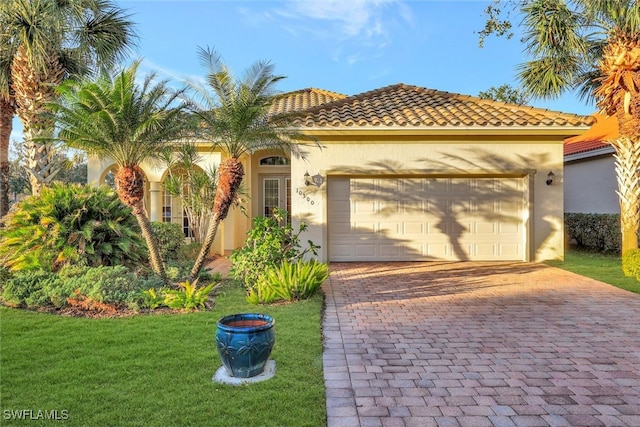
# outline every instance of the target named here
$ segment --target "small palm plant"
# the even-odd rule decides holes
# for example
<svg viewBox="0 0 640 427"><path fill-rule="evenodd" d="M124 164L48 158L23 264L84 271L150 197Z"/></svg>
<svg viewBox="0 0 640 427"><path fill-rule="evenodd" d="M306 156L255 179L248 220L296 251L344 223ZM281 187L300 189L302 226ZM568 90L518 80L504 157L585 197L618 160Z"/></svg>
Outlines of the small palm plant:
<svg viewBox="0 0 640 427"><path fill-rule="evenodd" d="M269 116L269 111L277 94L274 86L285 77L273 73L274 67L270 62L258 61L249 68L242 79L236 79L231 70L224 64L220 55L214 50L200 48L199 53L201 61L207 69L206 86L190 83L190 88L195 94L190 107L202 124L197 129L198 137L210 144L213 149L221 149L227 157L223 159L218 169L218 183L212 208L212 215L203 244L189 277L197 277L204 264L214 240L220 223L227 217L230 209L237 200L238 192L245 174L244 166L241 160L242 156L264 149L294 150L300 142L306 138L290 127L292 115Z"/></svg>
<svg viewBox="0 0 640 427"><path fill-rule="evenodd" d="M56 184L42 190L40 197L30 196L21 201L3 220L4 227L0 227L0 264L14 271L34 269L43 269L47 271L57 271L66 265L77 264L93 267L115 265L133 265L146 258L146 250L144 242L140 237L139 228L128 207L121 203L116 194L107 187L96 187Z"/></svg>
<svg viewBox="0 0 640 427"><path fill-rule="evenodd" d="M85 150L89 155L113 160L119 166L115 176L117 192L123 203L131 208L149 248L150 261L155 272L168 281L160 252L143 204L145 177L140 165L143 161L158 157L163 149L174 144L183 134L189 122L184 119L182 106L178 101L181 92L172 90L166 81L155 81L155 74L148 75L140 84L137 80L137 71L141 61L137 61L114 76L104 76L96 81L68 82L60 87L61 100L53 105L60 129L59 138L70 147Z"/></svg>

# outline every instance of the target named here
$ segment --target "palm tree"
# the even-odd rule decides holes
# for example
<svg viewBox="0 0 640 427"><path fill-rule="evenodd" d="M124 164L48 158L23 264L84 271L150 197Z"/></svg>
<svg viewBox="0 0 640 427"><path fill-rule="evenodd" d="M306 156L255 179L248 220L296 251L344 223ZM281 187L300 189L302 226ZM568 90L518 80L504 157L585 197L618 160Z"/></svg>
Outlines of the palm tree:
<svg viewBox="0 0 640 427"><path fill-rule="evenodd" d="M29 172L33 194L38 194L41 187L51 182L57 171L52 160L55 147L52 142L53 124L50 115L46 115L47 106L55 97L55 87L66 79L89 75L118 63L127 52L134 38L133 25L121 9L117 8L112 0L3 0L0 4L0 45L2 49L2 63L9 61L8 71L3 67L0 77L0 93L6 98L8 81L13 93L18 116L24 126L25 140L26 168ZM2 110L3 118L10 113L8 108Z"/></svg>
<svg viewBox="0 0 640 427"><path fill-rule="evenodd" d="M9 170L10 166L8 154L11 134L13 126L13 118L16 112L15 100L11 86L11 78L10 69L11 61L10 50L7 45L0 44L0 218L7 214L9 207Z"/></svg>
<svg viewBox="0 0 640 427"><path fill-rule="evenodd" d="M105 75L96 81L69 81L59 87L60 99L58 103L52 104L60 130L58 138L70 147L84 150L90 155L113 160L119 166L115 176L117 193L123 203L132 208L149 249L151 266L167 282L163 263L157 243L143 205L144 193L144 174L139 165L144 161L158 157L162 151L179 139L185 127L182 105L177 103L182 92L170 89L166 81L155 81L155 74L148 75L141 84L136 82L139 60L128 67L112 77Z"/></svg>
<svg viewBox="0 0 640 427"><path fill-rule="evenodd" d="M192 102L192 109L201 121L198 134L199 139L209 142L213 149L221 149L227 156L220 164L218 170L218 184L214 199L211 218L201 250L190 273L191 278L197 277L209 253L221 221L227 217L229 210L236 200L245 172L240 157L262 149L288 149L295 148L294 141L299 141L303 137L288 126L292 117L284 115L269 117L269 110L276 95L275 85L285 77L273 74L273 64L262 61L255 62L246 72L242 79L237 79L232 72L223 62L221 57L215 50L200 48L198 54L202 63L207 69L206 86L195 83L189 85L196 95L198 100Z"/></svg>
<svg viewBox="0 0 640 427"><path fill-rule="evenodd" d="M577 89L582 98L594 98L599 108L607 115L618 117L620 139L611 142L616 151L616 169L618 181L621 212L622 240L622 252L638 248L638 225L640 217L640 180L638 174L640 166L640 6L636 0L580 0L569 2L562 0L522 0L522 10L524 17L523 25L525 30L524 41L532 60L521 65L519 76L523 83L523 88L534 96L544 98L556 97L566 90Z"/></svg>

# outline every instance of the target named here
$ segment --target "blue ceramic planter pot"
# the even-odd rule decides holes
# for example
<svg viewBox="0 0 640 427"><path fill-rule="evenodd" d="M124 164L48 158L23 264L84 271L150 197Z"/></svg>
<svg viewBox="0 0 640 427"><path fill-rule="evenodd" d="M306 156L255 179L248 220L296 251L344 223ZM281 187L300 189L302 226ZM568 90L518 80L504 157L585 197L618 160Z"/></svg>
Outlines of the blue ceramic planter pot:
<svg viewBox="0 0 640 427"><path fill-rule="evenodd" d="M241 378L249 378L260 374L264 369L275 342L275 321L270 315L250 313L241 313L223 317L217 322L216 347L223 364L230 376Z"/></svg>

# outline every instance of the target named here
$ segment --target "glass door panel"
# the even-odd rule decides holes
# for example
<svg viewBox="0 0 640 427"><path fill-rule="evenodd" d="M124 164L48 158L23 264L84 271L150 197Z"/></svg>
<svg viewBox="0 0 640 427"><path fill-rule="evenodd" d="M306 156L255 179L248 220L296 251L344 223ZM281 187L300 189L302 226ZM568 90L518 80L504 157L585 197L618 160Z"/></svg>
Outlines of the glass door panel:
<svg viewBox="0 0 640 427"><path fill-rule="evenodd" d="M263 214L265 217L273 214L275 208L280 208L280 178L264 178L263 183Z"/></svg>
<svg viewBox="0 0 640 427"><path fill-rule="evenodd" d="M289 176L280 175L276 176L262 177L262 216L271 216L276 208L287 211L287 215L285 219L286 223L289 223L291 218L291 179Z"/></svg>

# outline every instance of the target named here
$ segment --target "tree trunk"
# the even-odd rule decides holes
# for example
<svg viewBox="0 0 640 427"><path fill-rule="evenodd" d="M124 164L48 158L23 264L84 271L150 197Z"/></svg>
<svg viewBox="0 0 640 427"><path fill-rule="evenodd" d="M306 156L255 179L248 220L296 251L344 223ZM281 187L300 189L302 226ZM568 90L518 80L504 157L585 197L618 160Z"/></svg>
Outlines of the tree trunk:
<svg viewBox="0 0 640 427"><path fill-rule="evenodd" d="M144 174L138 165L120 167L116 172L115 176L116 190L121 201L126 205L133 209L133 214L136 218L140 226L142 235L148 247L151 265L154 271L161 277L164 282L168 284L168 280L164 266L164 264L155 235L152 230L150 222L143 205L144 195Z"/></svg>
<svg viewBox="0 0 640 427"><path fill-rule="evenodd" d="M0 218L6 215L9 209L9 165L8 152L12 127L12 122L15 111L12 101L0 98Z"/></svg>
<svg viewBox="0 0 640 427"><path fill-rule="evenodd" d="M32 187L32 194L38 195L41 187L50 184L57 171L52 162L55 147L46 140L38 140L38 137L49 137L53 135L54 123L47 115L47 103L55 99L55 87L63 81L63 68L55 54L47 57L47 66L42 70L35 69L29 58L24 46L20 46L13 58L11 66L12 87L17 108L16 112L24 127L25 143L26 168L29 173Z"/></svg>
<svg viewBox="0 0 640 427"><path fill-rule="evenodd" d="M226 218L229 210L236 198L238 189L244 176L244 167L238 158L234 157L230 157L222 161L218 169L218 184L214 200L213 213L201 250L190 273L190 280L197 278L209 254L219 226L220 222Z"/></svg>
<svg viewBox="0 0 640 427"><path fill-rule="evenodd" d="M153 269L161 278L165 284L169 283L164 266L164 263L160 253L159 247L151 226L150 221L148 218L141 202L139 202L133 209L133 214L136 218L141 229L141 233L147 244L149 252L150 260Z"/></svg>
<svg viewBox="0 0 640 427"><path fill-rule="evenodd" d="M620 204L620 216L622 236L622 245L621 249L623 254L629 250L638 248L638 233L640 218L640 144L634 144L630 138L626 137L622 137L610 142L617 152L614 154L616 175L618 184L618 193Z"/></svg>
<svg viewBox="0 0 640 427"><path fill-rule="evenodd" d="M211 219L200 251L196 259L188 278L189 282L195 280L198 276L203 267L216 236L219 225L222 220L215 212Z"/></svg>

